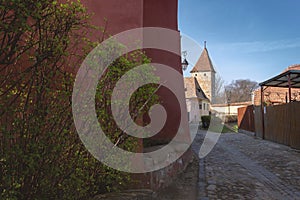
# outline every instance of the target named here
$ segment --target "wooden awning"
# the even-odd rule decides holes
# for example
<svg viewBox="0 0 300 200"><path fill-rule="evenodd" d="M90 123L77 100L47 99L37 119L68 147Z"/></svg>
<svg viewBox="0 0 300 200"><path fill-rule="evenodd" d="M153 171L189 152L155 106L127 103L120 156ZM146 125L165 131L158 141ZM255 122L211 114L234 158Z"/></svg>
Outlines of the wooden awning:
<svg viewBox="0 0 300 200"><path fill-rule="evenodd" d="M300 88L300 70L290 70L281 74L263 82L258 85L262 86L277 87L290 88L288 87L295 88Z"/></svg>
<svg viewBox="0 0 300 200"><path fill-rule="evenodd" d="M275 87L288 88L289 98L288 98L290 103L291 101L291 89L294 88L300 88L300 70L288 70L288 71L269 79L259 84L261 87L261 112L263 117L262 118L262 128L263 126L262 133L262 139L264 139L265 135L265 127L264 122L265 124L264 117L264 103L263 105L264 99L264 89L268 87Z"/></svg>

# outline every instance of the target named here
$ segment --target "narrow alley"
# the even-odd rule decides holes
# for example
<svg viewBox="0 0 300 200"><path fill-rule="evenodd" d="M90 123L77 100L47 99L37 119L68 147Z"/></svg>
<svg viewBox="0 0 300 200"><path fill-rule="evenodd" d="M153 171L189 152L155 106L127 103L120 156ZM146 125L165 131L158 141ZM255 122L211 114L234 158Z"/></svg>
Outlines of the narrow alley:
<svg viewBox="0 0 300 200"><path fill-rule="evenodd" d="M300 152L289 147L264 140L254 138L254 137L239 133L222 134L217 144L209 155L199 161L200 165L199 176L198 199L286 199L300 199ZM193 151L198 152L206 132L200 130L193 144Z"/></svg>
<svg viewBox="0 0 300 200"><path fill-rule="evenodd" d="M300 199L300 152L289 147L268 141L255 138L255 137L240 133L230 133L222 134L216 145L210 153L204 159L198 159L197 155L205 136L206 132L200 129L193 143L192 149L195 154L195 158L185 171L176 178L171 185L156 193L147 190L135 191L129 191L121 195L116 195L115 197L105 198L111 200L117 199L132 200L193 200L289 200L296 200ZM98 200L103 198L94 198Z"/></svg>

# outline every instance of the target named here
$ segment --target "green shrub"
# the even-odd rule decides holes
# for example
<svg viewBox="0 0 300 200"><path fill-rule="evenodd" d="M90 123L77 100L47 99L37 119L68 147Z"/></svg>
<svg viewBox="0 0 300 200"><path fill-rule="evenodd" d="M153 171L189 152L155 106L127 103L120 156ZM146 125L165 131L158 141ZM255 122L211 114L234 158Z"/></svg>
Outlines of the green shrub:
<svg viewBox="0 0 300 200"><path fill-rule="evenodd" d="M2 42L1 48L0 65L1 69L0 86L0 199L87 199L101 193L119 190L125 187L130 180L130 175L110 168L103 165L86 150L79 138L74 127L72 116L72 104L71 99L74 80L74 75L65 71L71 64L67 62L77 53L73 46L76 41L82 42L84 38L80 34L88 24L85 10L79 2L75 1L60 4L53 0L43 0L39 1L27 0L3 0L1 4L0 14L4 17L0 22L0 38ZM140 61L123 56L110 67L111 74L106 80L114 79L131 68L147 61L144 55ZM104 93L98 92L96 96L97 112L100 123L110 124L111 116L104 112L109 105L100 101L109 99L111 92L109 88ZM149 86L136 93L132 100L132 107L141 105L149 95L140 99L140 95L155 90ZM135 139L125 137L119 145L127 150L135 151L136 146ZM106 131L113 141L117 140L121 132L112 125ZM98 89L104 86L100 81ZM141 114L148 109L148 104ZM72 66L78 64L72 62ZM136 54L142 55L140 51Z"/></svg>
<svg viewBox="0 0 300 200"><path fill-rule="evenodd" d="M226 115L225 118L225 122L228 123L233 123L238 121L237 116L238 115Z"/></svg>
<svg viewBox="0 0 300 200"><path fill-rule="evenodd" d="M206 129L209 127L211 119L211 116L209 115L205 116L201 116L202 123L202 127Z"/></svg>

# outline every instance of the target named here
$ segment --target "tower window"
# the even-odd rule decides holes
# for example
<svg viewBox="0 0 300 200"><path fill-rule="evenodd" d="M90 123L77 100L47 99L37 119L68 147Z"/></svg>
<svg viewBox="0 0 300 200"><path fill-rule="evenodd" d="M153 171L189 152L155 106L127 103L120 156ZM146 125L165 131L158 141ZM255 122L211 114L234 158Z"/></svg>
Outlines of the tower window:
<svg viewBox="0 0 300 200"><path fill-rule="evenodd" d="M204 76L206 76L206 73L204 73Z"/></svg>
<svg viewBox="0 0 300 200"><path fill-rule="evenodd" d="M194 75L197 76L197 74Z"/></svg>

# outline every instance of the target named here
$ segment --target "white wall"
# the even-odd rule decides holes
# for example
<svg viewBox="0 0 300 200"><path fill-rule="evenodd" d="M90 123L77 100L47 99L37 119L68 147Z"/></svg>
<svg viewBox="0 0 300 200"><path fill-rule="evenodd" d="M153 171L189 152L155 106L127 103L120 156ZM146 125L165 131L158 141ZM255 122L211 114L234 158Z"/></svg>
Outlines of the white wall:
<svg viewBox="0 0 300 200"><path fill-rule="evenodd" d="M225 106L213 106L212 104L211 109L217 111L219 113L226 114L224 115L229 115L229 111L230 111L230 115L237 115L238 113L238 108L248 106L246 105L233 105L227 106L229 105Z"/></svg>
<svg viewBox="0 0 300 200"><path fill-rule="evenodd" d="M198 122L200 118L198 117L200 116L199 109L198 100L196 99L186 99L186 100L188 115L189 122Z"/></svg>
<svg viewBox="0 0 300 200"><path fill-rule="evenodd" d="M209 101L205 100L204 99L201 103L202 105L202 109L200 111L200 118L201 120L201 116L205 115L209 115L210 108L210 104Z"/></svg>
<svg viewBox="0 0 300 200"><path fill-rule="evenodd" d="M207 101L200 101L196 98L189 98L191 99L186 99L186 103L187 107L188 115L189 122L195 123L196 122L200 122L201 120L201 116L205 115L209 115L209 102ZM202 105L202 109L199 109L199 103L203 104ZM205 107L205 111L204 108L204 102L206 106Z"/></svg>

